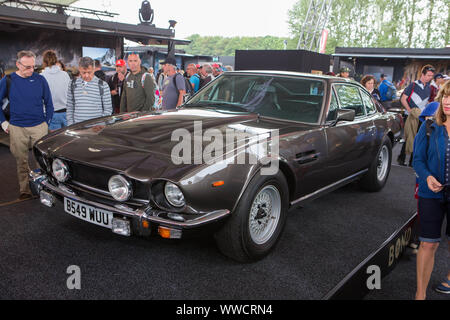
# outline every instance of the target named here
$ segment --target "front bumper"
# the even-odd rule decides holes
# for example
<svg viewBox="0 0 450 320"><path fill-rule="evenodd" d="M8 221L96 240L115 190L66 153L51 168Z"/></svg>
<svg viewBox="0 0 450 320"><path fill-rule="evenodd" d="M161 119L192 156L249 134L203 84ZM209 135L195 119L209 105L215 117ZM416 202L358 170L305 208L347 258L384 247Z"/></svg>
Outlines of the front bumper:
<svg viewBox="0 0 450 320"><path fill-rule="evenodd" d="M109 211L113 213L115 217L119 217L131 222L132 229L132 233L145 236L150 234L152 229L157 229L160 235L166 238L181 238L184 231L194 229L210 225L223 219L230 215L230 211L226 209L208 212L191 218L186 218L179 214L160 210L154 208L149 205L143 205L142 207L135 209L123 204L108 205L103 203L85 199L79 196L76 191L67 186L60 184L56 187L40 169L29 172L29 180L32 193L36 196L40 196L42 191L49 193L62 202L65 197L92 207ZM45 204L48 206L55 204L50 202Z"/></svg>

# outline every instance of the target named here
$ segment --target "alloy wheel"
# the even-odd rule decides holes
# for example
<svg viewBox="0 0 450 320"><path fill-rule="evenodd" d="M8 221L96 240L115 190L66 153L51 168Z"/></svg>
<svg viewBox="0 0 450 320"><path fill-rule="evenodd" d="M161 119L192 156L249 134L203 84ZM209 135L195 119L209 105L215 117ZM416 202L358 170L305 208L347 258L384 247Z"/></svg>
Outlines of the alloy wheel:
<svg viewBox="0 0 450 320"><path fill-rule="evenodd" d="M271 239L279 223L281 212L281 197L277 188L272 185L268 185L261 189L255 197L250 210L249 221L249 229L252 240L259 245L264 244Z"/></svg>

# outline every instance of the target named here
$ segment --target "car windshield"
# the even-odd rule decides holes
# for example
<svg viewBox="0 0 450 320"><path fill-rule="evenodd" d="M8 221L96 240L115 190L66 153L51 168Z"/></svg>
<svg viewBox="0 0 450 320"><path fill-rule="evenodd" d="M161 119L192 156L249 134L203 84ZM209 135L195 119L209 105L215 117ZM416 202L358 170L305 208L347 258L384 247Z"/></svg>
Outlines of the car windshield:
<svg viewBox="0 0 450 320"><path fill-rule="evenodd" d="M310 123L318 123L321 112L324 92L324 82L319 80L304 78L300 78L264 75L225 74L216 80L207 87L201 91L185 104L185 107L199 107L211 109L221 112L237 112L256 113L261 116Z"/></svg>

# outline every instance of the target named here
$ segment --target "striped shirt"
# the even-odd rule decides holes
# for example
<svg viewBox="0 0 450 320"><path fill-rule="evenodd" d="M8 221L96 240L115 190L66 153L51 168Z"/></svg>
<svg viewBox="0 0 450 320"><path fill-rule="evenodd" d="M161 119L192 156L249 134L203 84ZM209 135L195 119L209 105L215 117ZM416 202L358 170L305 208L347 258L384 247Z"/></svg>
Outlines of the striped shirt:
<svg viewBox="0 0 450 320"><path fill-rule="evenodd" d="M86 82L80 78L76 79L74 92L72 97L72 81L69 85L67 100L67 123L70 125L83 121L104 116L108 116L112 114L112 104L109 85L103 80L103 110L102 107L102 98L100 95L99 84L99 80L95 75L90 82ZM74 104L73 97L76 99Z"/></svg>
<svg viewBox="0 0 450 320"><path fill-rule="evenodd" d="M402 93L408 97L407 102L410 108L420 108L421 111L423 111L428 103L431 91L429 84L423 84L420 80L416 80L407 87Z"/></svg>

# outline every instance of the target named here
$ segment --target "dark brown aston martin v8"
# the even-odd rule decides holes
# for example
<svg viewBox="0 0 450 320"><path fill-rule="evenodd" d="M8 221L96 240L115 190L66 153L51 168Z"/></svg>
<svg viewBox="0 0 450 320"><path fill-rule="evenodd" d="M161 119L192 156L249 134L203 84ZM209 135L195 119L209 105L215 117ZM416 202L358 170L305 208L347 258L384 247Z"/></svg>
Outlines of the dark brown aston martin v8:
<svg viewBox="0 0 450 320"><path fill-rule="evenodd" d="M358 179L361 187L369 191L379 191L385 184L390 172L392 147L402 127L398 115L380 111L369 93L357 83L339 78L287 72L232 72L222 75L199 92L178 110L161 112L123 114L82 122L52 133L36 143L33 150L41 169L30 172L30 183L35 194L40 196L41 203L51 207L61 200L65 212L78 218L110 229L117 234L147 236L154 233L166 238L178 238L207 229L213 231L218 246L223 253L239 261L249 261L261 258L268 253L280 237L289 209Z"/></svg>

